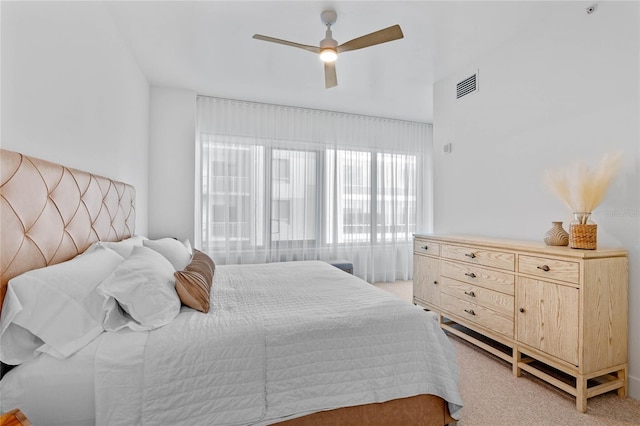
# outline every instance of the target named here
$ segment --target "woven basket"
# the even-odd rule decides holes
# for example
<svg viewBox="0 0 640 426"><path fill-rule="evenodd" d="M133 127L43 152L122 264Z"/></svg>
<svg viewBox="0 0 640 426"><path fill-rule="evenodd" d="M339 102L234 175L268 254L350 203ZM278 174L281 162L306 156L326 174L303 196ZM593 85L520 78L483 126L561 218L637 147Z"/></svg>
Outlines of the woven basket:
<svg viewBox="0 0 640 426"><path fill-rule="evenodd" d="M597 246L597 224L570 224L569 237L569 247L579 249L586 249L595 250Z"/></svg>

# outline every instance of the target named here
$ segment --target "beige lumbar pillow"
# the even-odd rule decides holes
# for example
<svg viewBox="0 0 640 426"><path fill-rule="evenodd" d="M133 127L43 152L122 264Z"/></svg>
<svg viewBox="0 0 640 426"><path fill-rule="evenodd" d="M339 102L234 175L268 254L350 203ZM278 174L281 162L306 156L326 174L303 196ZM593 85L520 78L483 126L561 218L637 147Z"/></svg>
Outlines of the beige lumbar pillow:
<svg viewBox="0 0 640 426"><path fill-rule="evenodd" d="M175 288L182 303L187 306L196 310L206 313L209 311L210 295L215 267L213 260L206 254L196 249L193 249L193 255L191 260L184 270L174 272L175 280Z"/></svg>

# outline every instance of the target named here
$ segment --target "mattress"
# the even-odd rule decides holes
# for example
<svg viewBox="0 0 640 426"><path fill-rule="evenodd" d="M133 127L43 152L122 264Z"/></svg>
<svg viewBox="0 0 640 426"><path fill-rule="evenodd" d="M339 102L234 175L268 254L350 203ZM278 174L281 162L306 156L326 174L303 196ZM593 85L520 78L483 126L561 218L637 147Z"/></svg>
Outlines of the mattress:
<svg viewBox="0 0 640 426"><path fill-rule="evenodd" d="M421 394L437 395L448 401L451 414L457 419L462 402L458 390L458 374L454 349L440 328L434 316L326 263L313 261L276 263L263 265L226 265L216 267L209 314L204 314L184 307L176 319L166 326L150 332L105 333L76 355L64 361L40 357L13 370L2 381L3 410L10 404L21 407L34 424L45 424L152 425L174 424L217 425L268 424L324 410L386 401ZM56 393L56 402L43 402ZM40 376L39 381L24 378ZM35 388L49 389L40 393Z"/></svg>

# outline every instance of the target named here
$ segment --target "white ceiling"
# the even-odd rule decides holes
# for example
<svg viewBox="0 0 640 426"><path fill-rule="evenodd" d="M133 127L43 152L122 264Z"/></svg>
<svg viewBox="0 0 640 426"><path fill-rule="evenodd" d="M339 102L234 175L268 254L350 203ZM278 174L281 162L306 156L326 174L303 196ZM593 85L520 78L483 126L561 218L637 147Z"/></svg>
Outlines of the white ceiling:
<svg viewBox="0 0 640 426"><path fill-rule="evenodd" d="M471 65L474 59L484 55L522 30L542 20L560 7L567 7L567 2L535 1L387 1L383 2L363 1L144 1L140 2L106 2L109 11L151 85L195 90L199 94L427 122L433 121L433 84L440 79ZM398 23L404 32L403 39L355 51L342 53L336 63L339 86L325 90L322 62L313 54L300 49L251 39L255 33L316 46L324 36L325 27L320 20L320 13L326 9L334 9L339 17L332 29L334 38L340 43ZM571 2L579 11L587 2Z"/></svg>

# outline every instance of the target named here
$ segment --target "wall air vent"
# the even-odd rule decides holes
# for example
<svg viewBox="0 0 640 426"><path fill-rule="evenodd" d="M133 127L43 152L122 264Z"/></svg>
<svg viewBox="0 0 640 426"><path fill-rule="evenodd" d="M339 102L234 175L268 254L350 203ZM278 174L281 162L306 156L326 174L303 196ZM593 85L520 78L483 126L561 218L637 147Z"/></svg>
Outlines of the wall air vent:
<svg viewBox="0 0 640 426"><path fill-rule="evenodd" d="M457 83L456 88L456 99L459 99L465 96L478 90L478 74L477 72L472 75L468 77Z"/></svg>

